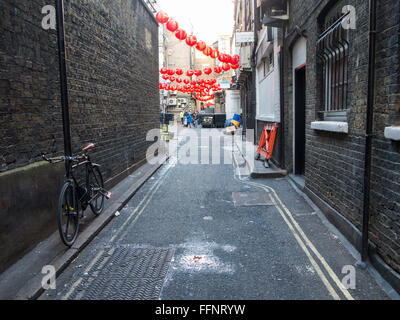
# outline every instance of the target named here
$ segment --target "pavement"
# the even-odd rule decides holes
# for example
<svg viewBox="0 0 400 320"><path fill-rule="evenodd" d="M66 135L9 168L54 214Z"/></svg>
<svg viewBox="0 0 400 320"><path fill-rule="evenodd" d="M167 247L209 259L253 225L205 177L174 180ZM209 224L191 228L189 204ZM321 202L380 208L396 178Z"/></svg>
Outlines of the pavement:
<svg viewBox="0 0 400 320"><path fill-rule="evenodd" d="M168 161L149 178L143 184L113 219L65 266L56 279L56 289L45 290L38 298L44 300L238 300L379 300L399 299L398 294L370 268L363 270L354 267L358 259L356 251L287 177L252 179L243 155L234 140L229 140L221 130L215 130L211 138L206 135L204 129L189 129L191 140L187 140L187 130L178 129L170 143L178 148L170 151Z"/></svg>
<svg viewBox="0 0 400 320"><path fill-rule="evenodd" d="M163 161L153 164L145 163L126 178L111 189L112 195L111 200L106 201L104 210L100 216L96 217L87 210L80 224L80 232L77 240L71 248L67 248L61 241L57 230L48 238L40 243L20 260L0 275L0 300L26 300L35 299L43 293L42 282L43 277L42 268L49 265L53 266L57 276L69 265L90 242L125 206L130 199L140 188L162 165Z"/></svg>

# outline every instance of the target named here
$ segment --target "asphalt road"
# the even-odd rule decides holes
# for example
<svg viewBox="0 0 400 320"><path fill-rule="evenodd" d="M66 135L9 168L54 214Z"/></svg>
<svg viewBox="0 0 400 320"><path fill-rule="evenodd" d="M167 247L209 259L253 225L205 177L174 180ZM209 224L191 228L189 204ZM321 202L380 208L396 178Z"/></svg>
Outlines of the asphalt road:
<svg viewBox="0 0 400 320"><path fill-rule="evenodd" d="M127 205L63 273L56 279L57 290L47 290L39 299L97 299L226 300L276 300L390 299L368 270L362 270L354 267L356 260L342 238L322 220L320 216L286 178L250 180L246 175L238 174L237 163L228 161L217 164L184 164L181 157L173 154L168 162L146 183ZM237 158L235 145L221 143L227 137L219 133L221 158L233 152ZM204 145L194 146L193 150L198 150L198 158L207 159L210 148L204 143L208 138L199 139ZM184 152L191 150L182 136L178 136L180 147ZM192 133L200 134L201 129L192 129ZM209 154L209 160L218 158Z"/></svg>

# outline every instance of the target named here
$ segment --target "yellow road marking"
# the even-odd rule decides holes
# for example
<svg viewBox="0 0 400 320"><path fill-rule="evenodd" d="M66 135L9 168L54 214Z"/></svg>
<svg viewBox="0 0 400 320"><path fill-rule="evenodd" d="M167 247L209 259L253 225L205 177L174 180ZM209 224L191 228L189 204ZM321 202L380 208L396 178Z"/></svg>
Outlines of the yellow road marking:
<svg viewBox="0 0 400 320"><path fill-rule="evenodd" d="M307 244L321 262L324 267L332 279L336 284L349 301L354 299L347 289L343 285L339 279L326 261L305 234L301 227L300 227L287 207L286 207L278 196L273 188L266 186L274 195L274 196L280 204L289 217L292 222Z"/></svg>
<svg viewBox="0 0 400 320"><path fill-rule="evenodd" d="M303 247L305 243L311 250L316 256L327 272L331 278L336 284L348 300L355 300L348 291L343 285L326 261L305 234L301 228L293 217L291 213L288 209L283 203L273 188L256 183L255 182L243 181L241 175L240 170L237 170L239 176L239 180L243 183L255 186L263 189L267 192L272 191L274 197L278 202L275 206L288 226L290 230L303 250L306 254L312 264L315 264L310 260L313 259L315 263L315 261L306 247ZM337 293L334 290L324 275L319 273L317 269L317 272L329 292L334 298L338 297ZM278 205L278 203L280 204L292 223L288 220L281 209ZM303 238L304 242L299 238L298 233ZM297 234L294 229L294 228L297 229ZM301 242L300 244L299 239ZM236 174L235 177L236 180Z"/></svg>
<svg viewBox="0 0 400 320"><path fill-rule="evenodd" d="M167 169L168 170L151 188L139 204L117 231L116 231L115 235L111 238L110 242L114 242L115 240L120 234L125 227L136 214L139 210L144 202L147 200L147 202L139 213L138 216L142 215L141 214L147 206L152 198L166 178L168 174L171 167L170 165ZM119 238L121 239L126 235L127 231ZM138 219L136 218L135 218L133 222L134 222Z"/></svg>
<svg viewBox="0 0 400 320"><path fill-rule="evenodd" d="M318 275L321 279L328 291L331 296L336 300L340 300L340 298L326 277L321 270L319 266L312 256L304 243L298 234L294 229L293 226L287 218L281 209L277 205L276 207L280 214L289 228L298 243L307 256L309 260L315 269Z"/></svg>
<svg viewBox="0 0 400 320"><path fill-rule="evenodd" d="M149 191L129 217L124 223L118 230L115 235L111 238L110 242L114 241L121 231L140 208L143 203L148 199L143 209L141 210L139 216L143 212L154 195L155 193L161 185L161 184L165 179L169 172L169 170L173 165L172 161L168 167L167 166L167 171L162 178L155 183ZM76 289L79 284L84 280L81 276L71 287L67 294L62 297L62 300L67 300L70 296ZM91 262L87 268L85 269L85 273L87 273L91 270L94 265L104 253L104 250L101 250ZM116 250L113 247L108 253L111 255ZM105 263L103 260L102 267ZM136 221L138 217L136 217L134 221ZM81 297L83 294L78 295ZM107 261L110 258L106 258ZM149 196L150 194L150 198L148 198Z"/></svg>
<svg viewBox="0 0 400 320"><path fill-rule="evenodd" d="M71 287L67 294L62 297L62 300L67 300L72 293L74 292L78 285L82 282L83 278L81 276ZM91 262L85 270L86 274L87 273L91 270L94 265L100 258L103 255L104 251L105 250L101 250Z"/></svg>

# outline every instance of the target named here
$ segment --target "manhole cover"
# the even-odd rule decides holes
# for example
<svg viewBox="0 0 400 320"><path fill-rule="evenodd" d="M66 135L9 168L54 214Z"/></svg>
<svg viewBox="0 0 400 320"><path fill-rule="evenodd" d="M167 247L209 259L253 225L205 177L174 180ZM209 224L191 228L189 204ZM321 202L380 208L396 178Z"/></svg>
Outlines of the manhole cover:
<svg viewBox="0 0 400 320"><path fill-rule="evenodd" d="M62 297L65 299L90 300L154 300L158 299L174 253L175 249L145 248L112 248L104 251L85 275L72 285L67 294Z"/></svg>
<svg viewBox="0 0 400 320"><path fill-rule="evenodd" d="M233 200L235 207L246 206L270 206L274 205L274 203L271 199L269 193L263 192L233 192L232 195Z"/></svg>

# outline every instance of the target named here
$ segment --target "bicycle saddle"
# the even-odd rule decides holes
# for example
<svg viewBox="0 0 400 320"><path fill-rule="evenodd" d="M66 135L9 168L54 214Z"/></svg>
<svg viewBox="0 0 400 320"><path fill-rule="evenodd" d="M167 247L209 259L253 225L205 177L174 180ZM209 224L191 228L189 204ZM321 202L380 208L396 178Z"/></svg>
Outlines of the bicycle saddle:
<svg viewBox="0 0 400 320"><path fill-rule="evenodd" d="M94 149L95 145L96 144L91 143L87 143L83 146L82 151L85 152L89 150Z"/></svg>

